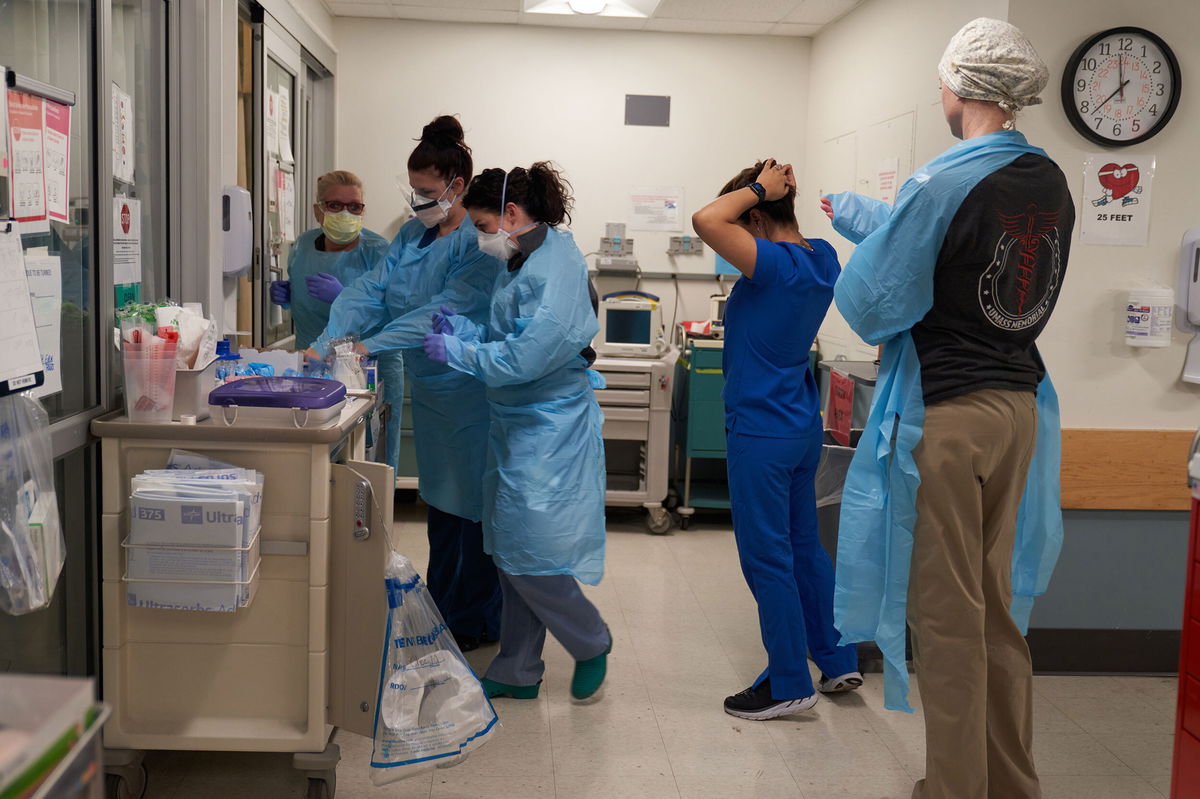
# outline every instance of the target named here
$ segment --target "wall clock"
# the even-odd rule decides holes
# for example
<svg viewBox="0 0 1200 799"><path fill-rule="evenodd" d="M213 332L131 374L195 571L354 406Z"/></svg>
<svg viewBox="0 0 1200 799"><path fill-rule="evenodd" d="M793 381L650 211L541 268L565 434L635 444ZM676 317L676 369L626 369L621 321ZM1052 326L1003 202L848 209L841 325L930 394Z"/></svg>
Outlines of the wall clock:
<svg viewBox="0 0 1200 799"><path fill-rule="evenodd" d="M1136 27L1117 27L1095 34L1077 48L1064 69L1061 94L1065 113L1076 130L1092 141L1109 146L1127 146L1145 141L1162 130L1175 112L1180 96L1180 71L1177 59L1168 45L1155 33Z"/></svg>

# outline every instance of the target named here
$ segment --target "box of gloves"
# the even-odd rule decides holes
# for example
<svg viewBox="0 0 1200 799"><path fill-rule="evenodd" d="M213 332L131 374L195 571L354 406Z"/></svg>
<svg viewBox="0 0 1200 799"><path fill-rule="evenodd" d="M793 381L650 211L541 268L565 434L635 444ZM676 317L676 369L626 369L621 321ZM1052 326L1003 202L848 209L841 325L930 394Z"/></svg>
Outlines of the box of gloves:
<svg viewBox="0 0 1200 799"><path fill-rule="evenodd" d="M232 611L249 604L256 590L261 554L259 539L263 476L254 470L231 468L149 470L132 478L129 533L125 543L127 599L130 606L195 610Z"/></svg>

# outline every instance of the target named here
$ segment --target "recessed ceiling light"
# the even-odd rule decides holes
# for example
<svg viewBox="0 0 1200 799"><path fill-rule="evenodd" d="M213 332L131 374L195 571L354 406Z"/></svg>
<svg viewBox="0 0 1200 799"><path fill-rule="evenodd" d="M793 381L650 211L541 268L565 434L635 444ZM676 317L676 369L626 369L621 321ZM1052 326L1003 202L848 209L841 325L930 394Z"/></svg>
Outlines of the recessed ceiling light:
<svg viewBox="0 0 1200 799"><path fill-rule="evenodd" d="M652 16L661 0L523 0L522 8L526 13L541 14L576 15L582 16L648 18Z"/></svg>

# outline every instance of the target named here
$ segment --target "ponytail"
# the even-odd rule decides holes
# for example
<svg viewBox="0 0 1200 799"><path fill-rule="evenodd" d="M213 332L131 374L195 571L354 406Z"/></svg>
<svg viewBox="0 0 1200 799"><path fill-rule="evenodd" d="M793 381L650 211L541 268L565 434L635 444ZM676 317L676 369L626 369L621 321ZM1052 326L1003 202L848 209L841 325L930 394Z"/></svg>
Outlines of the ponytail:
<svg viewBox="0 0 1200 799"><path fill-rule="evenodd" d="M507 173L497 168L486 169L471 182L463 199L464 206L469 210L477 209L493 213L502 212L501 203L513 202L522 208L534 221L554 226L565 222L570 225L573 202L570 184L550 162L536 162L530 168L516 167Z"/></svg>

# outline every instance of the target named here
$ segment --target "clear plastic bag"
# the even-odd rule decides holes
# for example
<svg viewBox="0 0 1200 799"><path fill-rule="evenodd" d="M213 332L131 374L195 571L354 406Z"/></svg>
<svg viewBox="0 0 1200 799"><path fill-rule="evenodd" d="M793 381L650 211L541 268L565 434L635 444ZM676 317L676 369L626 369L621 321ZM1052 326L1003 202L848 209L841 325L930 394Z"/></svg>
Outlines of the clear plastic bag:
<svg viewBox="0 0 1200 799"><path fill-rule="evenodd" d="M497 716L478 679L463 656L410 560L392 551L386 568L385 579L390 610L385 635L385 655L381 668L370 778L375 785L386 785L430 768L456 766L468 753L487 742L500 728Z"/></svg>
<svg viewBox="0 0 1200 799"><path fill-rule="evenodd" d="M51 602L65 558L65 543L60 524L58 505L54 486L48 416L39 402L23 394L0 397L0 609L10 614L21 615L47 607Z"/></svg>

